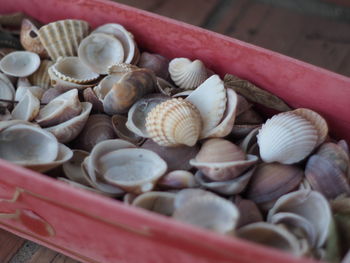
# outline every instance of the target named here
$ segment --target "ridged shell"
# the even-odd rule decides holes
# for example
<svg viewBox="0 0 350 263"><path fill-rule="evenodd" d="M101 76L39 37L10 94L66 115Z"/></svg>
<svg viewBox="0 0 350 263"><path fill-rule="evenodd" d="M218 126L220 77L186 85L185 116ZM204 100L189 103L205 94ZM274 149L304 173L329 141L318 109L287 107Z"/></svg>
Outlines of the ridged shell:
<svg viewBox="0 0 350 263"><path fill-rule="evenodd" d="M50 87L51 82L50 81L50 77L48 73L48 68L53 65L53 62L49 60L42 60L40 66L37 71L36 71L31 75L28 77L30 82L35 86L38 86L46 90Z"/></svg>
<svg viewBox="0 0 350 263"><path fill-rule="evenodd" d="M183 144L190 146L196 145L202 126L201 118L199 112L193 104L180 98L179 98L166 101L156 106L148 115L146 119L146 128L150 137L161 146L175 146Z"/></svg>
<svg viewBox="0 0 350 263"><path fill-rule="evenodd" d="M123 62L124 58L124 52L123 47L120 41L114 37L110 35L102 33L94 33L83 39L79 46L78 51L78 55L81 60L93 71L99 74L107 74L109 67L115 64Z"/></svg>
<svg viewBox="0 0 350 263"><path fill-rule="evenodd" d="M299 115L289 112L283 113L274 116L265 123L260 130L257 136L260 150L260 156L264 162L274 162L276 161L285 164L289 164L296 163L302 160L312 152L316 145L318 140L318 134L313 124Z"/></svg>
<svg viewBox="0 0 350 263"><path fill-rule="evenodd" d="M94 72L87 66L77 57L65 57L63 58L59 58L56 63L52 66L52 70L55 75L59 78L66 81L75 83L79 84L83 84L91 82L95 80L99 77L99 74L98 74Z"/></svg>
<svg viewBox="0 0 350 263"><path fill-rule="evenodd" d="M39 68L40 64L40 60L39 56L35 53L27 51L16 51L11 53L10 53L1 59L0 64L0 69L6 74L11 76L20 77L25 77L30 75L36 71Z"/></svg>
<svg viewBox="0 0 350 263"><path fill-rule="evenodd" d="M56 61L60 56L64 57L69 56L76 56L77 54L78 47L83 38L87 36L89 32L89 25L87 21L67 19L50 23L44 26L39 29L39 36L42 43L49 55L52 60Z"/></svg>
<svg viewBox="0 0 350 263"><path fill-rule="evenodd" d="M33 22L28 19L24 18L22 21L21 29L20 34L20 39L21 43L25 50L30 51L36 53L41 57L47 57L47 53L43 45L42 44L38 35L38 29L34 24Z"/></svg>
<svg viewBox="0 0 350 263"><path fill-rule="evenodd" d="M12 112L12 118L15 119L23 120L27 121L31 121L36 117L39 112L40 107L40 103L39 99L34 96L30 91L27 91L25 95L24 96L15 107Z"/></svg>
<svg viewBox="0 0 350 263"><path fill-rule="evenodd" d="M193 89L197 87L204 82L207 78L207 71L202 61L196 60L192 61L186 58L174 58L169 64L169 71L171 79L175 82L175 84L181 88L188 89Z"/></svg>
<svg viewBox="0 0 350 263"><path fill-rule="evenodd" d="M201 131L200 137L203 138L209 132L217 126L223 118L226 107L227 98L226 94L226 90L223 82L218 75L213 75L204 82L185 99L190 102L199 110L201 117L203 121L203 128Z"/></svg>

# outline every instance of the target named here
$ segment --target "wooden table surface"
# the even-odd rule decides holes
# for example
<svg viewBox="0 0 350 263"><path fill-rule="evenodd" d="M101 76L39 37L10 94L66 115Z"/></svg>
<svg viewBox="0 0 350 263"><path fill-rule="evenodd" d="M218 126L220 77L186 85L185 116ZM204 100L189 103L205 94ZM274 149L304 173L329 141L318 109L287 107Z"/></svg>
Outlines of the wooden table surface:
<svg viewBox="0 0 350 263"><path fill-rule="evenodd" d="M285 54L350 77L350 2L346 0L286 0L282 1L274 0L149 0L119 0L119 2L133 6L199 26L272 50ZM56 252L16 236L0 229L0 263L78 263L76 261Z"/></svg>

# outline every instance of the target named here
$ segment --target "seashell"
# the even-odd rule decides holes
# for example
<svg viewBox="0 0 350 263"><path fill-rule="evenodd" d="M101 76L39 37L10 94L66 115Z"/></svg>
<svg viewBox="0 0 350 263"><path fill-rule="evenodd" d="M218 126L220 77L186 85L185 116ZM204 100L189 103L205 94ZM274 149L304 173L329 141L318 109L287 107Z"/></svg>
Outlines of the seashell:
<svg viewBox="0 0 350 263"><path fill-rule="evenodd" d="M151 110L159 104L167 100L171 99L171 97L161 94L149 94L135 102L128 112L128 118L126 124L126 126L129 130L142 137L148 138L149 136L146 129L146 119L147 115L151 112Z"/></svg>
<svg viewBox="0 0 350 263"><path fill-rule="evenodd" d="M203 128L201 132L201 138L204 138L207 133L213 129L219 124L223 117L225 112L227 99L226 92L223 82L218 75L213 75L204 82L185 99L190 102L199 110L201 117L203 121Z"/></svg>
<svg viewBox="0 0 350 263"><path fill-rule="evenodd" d="M89 26L88 22L80 20L67 19L53 22L45 25L39 29L39 37L48 54L53 61L56 61L60 56L64 57L71 56L76 56L77 54L78 47L83 38L87 37L89 30Z"/></svg>
<svg viewBox="0 0 350 263"><path fill-rule="evenodd" d="M207 178L201 171L197 171L195 175L196 180L202 188L207 189L222 195L232 195L241 193L246 187L249 181L253 174L254 170L254 168L252 168L240 176L230 180L224 181L213 181Z"/></svg>
<svg viewBox="0 0 350 263"><path fill-rule="evenodd" d="M45 130L49 131L50 132L56 137L59 142L63 143L67 143L75 139L80 133L84 127L87 120L91 111L92 107L91 103L86 102L82 102L81 105L81 110L80 114L69 119L56 125L45 128Z"/></svg>
<svg viewBox="0 0 350 263"><path fill-rule="evenodd" d="M237 225L237 229L243 226L251 224L256 222L260 222L264 220L262 214L257 206L253 201L246 199L242 198L238 195L233 198L234 203L238 209L240 213L240 217L238 222Z"/></svg>
<svg viewBox="0 0 350 263"><path fill-rule="evenodd" d="M256 124L260 125L260 124L264 123L264 119L254 110L252 109L250 109L246 111L237 116L235 120L235 124Z"/></svg>
<svg viewBox="0 0 350 263"><path fill-rule="evenodd" d="M83 173L81 166L84 160L89 154L88 152L80 150L72 150L73 154L72 158L67 162L62 165L62 168L65 175L68 178L72 181L76 183L78 183L85 186L89 186L89 183Z"/></svg>
<svg viewBox="0 0 350 263"><path fill-rule="evenodd" d="M83 93L84 101L89 102L92 104L93 110L99 112L103 112L103 104L101 100L97 97L95 93L92 89L92 88L89 87L85 89L84 88Z"/></svg>
<svg viewBox="0 0 350 263"><path fill-rule="evenodd" d="M46 90L50 87L51 83L50 77L48 73L48 69L53 65L53 62L49 60L42 60L40 65L37 71L36 71L31 75L28 77L30 81L33 85L38 86Z"/></svg>
<svg viewBox="0 0 350 263"><path fill-rule="evenodd" d="M135 41L134 40L133 34L126 30L122 25L114 23L109 23L111 24L106 24L99 27L95 29L92 33L92 34L99 33L103 33L112 35L121 42L124 52L124 58L122 62L132 64L137 64L140 54Z"/></svg>
<svg viewBox="0 0 350 263"><path fill-rule="evenodd" d="M245 138L243 137L249 136L247 135L255 129L258 128L260 129L261 127L261 125L241 124L242 125L235 124L232 128L232 129L229 135L235 140Z"/></svg>
<svg viewBox="0 0 350 263"><path fill-rule="evenodd" d="M257 157L253 155L247 155L237 146L229 141L222 139L209 139L202 145L201 149L198 153L195 158L190 160L189 163L197 168L206 176L210 179L214 181L226 181L238 177L240 174L258 161Z"/></svg>
<svg viewBox="0 0 350 263"><path fill-rule="evenodd" d="M38 98L37 98L28 90L21 100L19 102L14 108L12 112L12 118L15 119L23 120L27 121L31 121L38 115L40 108L40 102Z"/></svg>
<svg viewBox="0 0 350 263"><path fill-rule="evenodd" d="M247 240L266 246L272 247L292 254L299 257L302 253L301 248L299 242L296 237L287 230L279 226L263 222L259 222L247 225L237 230L237 237Z"/></svg>
<svg viewBox="0 0 350 263"><path fill-rule="evenodd" d="M0 132L14 125L21 124L32 126L39 128L40 128L40 126L34 123L21 120L6 120L8 121L4 121L0 122Z"/></svg>
<svg viewBox="0 0 350 263"><path fill-rule="evenodd" d="M11 76L20 77L25 77L30 75L36 71L39 68L40 64L40 60L39 56L35 53L27 51L16 51L11 53L10 53L1 59L0 64L0 69L6 74Z"/></svg>
<svg viewBox="0 0 350 263"><path fill-rule="evenodd" d="M33 52L37 54L42 58L44 58L48 56L47 52L42 44L40 39L38 35L39 34L38 29L31 20L24 18L22 21L20 35L20 41L25 50Z"/></svg>
<svg viewBox="0 0 350 263"><path fill-rule="evenodd" d="M165 57L158 54L153 54L146 52L142 52L138 65L141 68L146 68L152 70L155 74L157 76L163 79L168 79L169 75L168 69L169 65L169 61L170 60Z"/></svg>
<svg viewBox="0 0 350 263"><path fill-rule="evenodd" d="M28 78L24 77L19 77L17 80L17 89L21 87L28 87L32 86Z"/></svg>
<svg viewBox="0 0 350 263"><path fill-rule="evenodd" d="M311 153L317 144L318 138L318 133L312 123L300 116L290 112L282 113L274 116L265 123L260 130L258 135L257 135L261 158L265 162L279 162L285 164L289 164L296 163L302 160Z"/></svg>
<svg viewBox="0 0 350 263"><path fill-rule="evenodd" d="M174 201L176 194L167 192L160 192L152 191L154 192L149 192L143 193L138 196L132 201L132 205L138 207L160 214L168 216L172 215L174 211Z"/></svg>
<svg viewBox="0 0 350 263"><path fill-rule="evenodd" d="M17 51L17 49L9 48L1 48L0 46L0 60L5 56L10 53ZM0 32L0 36L1 38L1 34Z"/></svg>
<svg viewBox="0 0 350 263"><path fill-rule="evenodd" d="M349 183L347 177L347 173L341 170L341 168L334 163L328 159L318 154L317 154L310 157L306 165L305 174L307 180L310 184L312 189L322 193L326 198L333 199L342 194L350 194L350 188Z"/></svg>
<svg viewBox="0 0 350 263"><path fill-rule="evenodd" d="M183 144L189 146L194 146L198 140L202 125L201 118L199 112L193 104L180 98L172 99L159 104L147 115L146 122L146 130L150 137L161 146L177 146Z"/></svg>
<svg viewBox="0 0 350 263"><path fill-rule="evenodd" d="M111 121L112 126L115 133L118 137L122 139L130 142L136 145L140 145L144 142L144 138L139 136L128 129L126 125L127 119L125 116L121 115L113 115Z"/></svg>
<svg viewBox="0 0 350 263"><path fill-rule="evenodd" d="M99 74L108 74L108 68L112 65L123 62L124 58L124 50L121 42L116 38L110 35L102 33L93 33L87 37L82 40L79 46L78 51L78 55L80 60L85 64L93 71Z"/></svg>
<svg viewBox="0 0 350 263"><path fill-rule="evenodd" d="M261 127L256 127L258 128L253 129L243 140L239 145L242 150L246 153L250 152L250 151L252 148L257 142L257 135L259 132L259 128Z"/></svg>
<svg viewBox="0 0 350 263"><path fill-rule="evenodd" d="M327 159L344 173L346 174L348 172L350 164L350 158L347 153L342 147L337 144L333 143L325 143L320 146L320 147L317 152L317 155L319 155Z"/></svg>
<svg viewBox="0 0 350 263"><path fill-rule="evenodd" d="M75 83L80 84L85 84L97 80L100 75L92 71L89 67L84 64L80 58L76 57L65 57L63 58L59 58L56 62L52 67L52 72L59 78L66 81Z"/></svg>
<svg viewBox="0 0 350 263"><path fill-rule="evenodd" d="M82 110L82 107L78 97L78 93L77 89L72 89L58 96L41 109L40 110L36 120L39 125L43 127L53 126L66 121L80 114Z"/></svg>
<svg viewBox="0 0 350 263"><path fill-rule="evenodd" d="M301 182L303 178L303 170L295 166L276 163L272 163L270 164L259 164L256 168L248 186L245 192L245 197L253 201L259 205L273 201L286 194L294 190L298 187Z"/></svg>
<svg viewBox="0 0 350 263"><path fill-rule="evenodd" d="M345 140L342 140L338 141L337 145L339 146L345 151L349 158L350 158L350 151L349 146Z"/></svg>
<svg viewBox="0 0 350 263"><path fill-rule="evenodd" d="M175 209L178 209L185 205L190 201L195 198L201 198L207 196L216 196L214 193L204 190L197 188L191 188L187 189L184 189L177 192L174 202L174 205Z"/></svg>
<svg viewBox="0 0 350 263"><path fill-rule="evenodd" d="M108 115L102 114L91 114L88 118L84 127L82 131L77 139L74 144L76 148L86 151L90 152L95 145L102 141L107 140L113 139L116 137L111 123L111 119Z"/></svg>
<svg viewBox="0 0 350 263"><path fill-rule="evenodd" d="M177 87L176 87L163 78L157 77L157 87L158 91L164 95L168 96L172 96L183 91L183 90Z"/></svg>
<svg viewBox="0 0 350 263"><path fill-rule="evenodd" d="M8 32L0 31L0 48L3 49L3 48L10 49L18 50L22 48L21 45L21 44L17 37L13 36L12 34Z"/></svg>
<svg viewBox="0 0 350 263"><path fill-rule="evenodd" d="M108 182L121 188L128 192L137 193L135 194L151 191L159 178L166 172L167 168L166 162L160 158L157 154L149 150L128 148L129 149L122 149L108 153L102 156L99 161L100 165L98 169L103 175L104 179Z"/></svg>
<svg viewBox="0 0 350 263"><path fill-rule="evenodd" d="M134 65L126 63L117 63L119 64L114 64L108 67L108 75L118 75L121 77L126 73L131 72L135 70L141 69L140 68Z"/></svg>
<svg viewBox="0 0 350 263"><path fill-rule="evenodd" d="M10 100L12 101L15 95L15 89L13 85L9 79L5 74L0 73L0 97L1 99ZM0 102L0 106L7 106L10 104L7 102Z"/></svg>
<svg viewBox="0 0 350 263"><path fill-rule="evenodd" d="M163 189L177 189L190 188L197 187L198 185L192 173L184 170L174 170L166 174L158 181L157 186Z"/></svg>
<svg viewBox="0 0 350 263"><path fill-rule="evenodd" d="M170 76L177 86L184 89L192 89L196 88L204 82L208 77L206 68L202 61L196 60L192 61L186 58L176 58L170 61L168 71L169 69Z"/></svg>
<svg viewBox="0 0 350 263"><path fill-rule="evenodd" d="M129 205L131 205L133 201L138 195L131 193L126 193L123 197L123 203Z"/></svg>
<svg viewBox="0 0 350 263"><path fill-rule="evenodd" d="M41 100L43 93L44 95L44 90L41 88L37 86L33 86L27 87L23 86L19 86L16 90L15 96L15 100L17 101L21 101L25 96L27 92L29 92L40 101L40 98Z"/></svg>
<svg viewBox="0 0 350 263"><path fill-rule="evenodd" d="M189 170L193 167L189 164L188 160L194 158L200 149L198 144L191 147L183 145L175 147L171 147L161 146L157 143L150 139L148 139L143 143L141 148L150 150L156 153L164 160L165 160L168 166L168 171L179 170Z"/></svg>
<svg viewBox="0 0 350 263"><path fill-rule="evenodd" d="M117 83L113 85L111 90L107 93L103 100L103 104L105 112L109 115L126 113L133 104L142 97L147 94L154 92L155 89L156 81L154 74L150 70L144 69L140 69L125 74Z"/></svg>
<svg viewBox="0 0 350 263"><path fill-rule="evenodd" d="M237 106L236 115L238 116L251 109L253 105L253 104L247 101L246 98L241 95L237 94Z"/></svg>
<svg viewBox="0 0 350 263"><path fill-rule="evenodd" d="M71 90L63 87L53 87L44 91L43 96L42 94L41 100L40 100L42 104L47 104L54 99L64 93Z"/></svg>
<svg viewBox="0 0 350 263"><path fill-rule="evenodd" d="M95 94L99 99L101 102L101 104L103 100L108 93L112 89L113 85L117 83L122 77L124 74L123 75L113 74L114 75L109 75L103 78L98 85L93 88L93 90Z"/></svg>
<svg viewBox="0 0 350 263"><path fill-rule="evenodd" d="M323 143L328 135L328 126L326 120L320 115L316 112L309 109L303 108L299 108L297 109L292 111L293 113L298 115L302 117L312 123L316 129L318 133L318 137L317 146Z"/></svg>
<svg viewBox="0 0 350 263"><path fill-rule="evenodd" d="M322 247L328 235L330 223L331 223L331 211L327 200L319 193L315 191L300 190L284 195L279 198L271 209L268 214L268 220L270 221L272 216L277 213L283 212L287 212L296 214L301 216L308 220L315 228L317 233L317 238L316 247Z"/></svg>
<svg viewBox="0 0 350 263"><path fill-rule="evenodd" d="M190 95L193 91L194 90L187 90L180 92L173 95L171 96L174 98L181 97L185 98Z"/></svg>
<svg viewBox="0 0 350 263"><path fill-rule="evenodd" d="M234 204L218 196L212 195L206 195L194 197L187 201L187 203L175 209L173 216L174 219L194 225L200 227L215 231L219 233L226 234L233 232L235 228L239 218L239 212Z"/></svg>

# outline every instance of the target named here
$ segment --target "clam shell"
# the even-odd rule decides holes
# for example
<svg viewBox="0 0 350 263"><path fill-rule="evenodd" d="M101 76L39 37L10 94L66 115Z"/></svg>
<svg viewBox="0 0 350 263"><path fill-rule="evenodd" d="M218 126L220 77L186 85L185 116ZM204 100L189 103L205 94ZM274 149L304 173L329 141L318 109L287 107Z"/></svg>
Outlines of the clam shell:
<svg viewBox="0 0 350 263"><path fill-rule="evenodd" d="M143 143L144 142L144 138L139 136L127 128L126 124L127 120L127 118L125 116L121 115L113 115L112 118L112 126L114 131L119 138L129 141L134 144L137 145L139 145Z"/></svg>
<svg viewBox="0 0 350 263"><path fill-rule="evenodd" d="M62 169L66 177L70 179L72 181L86 186L90 185L83 173L81 166L84 160L89 154L88 152L80 150L72 150L73 155L71 159L62 165Z"/></svg>
<svg viewBox="0 0 350 263"><path fill-rule="evenodd" d="M180 189L197 187L198 185L192 173L184 170L173 170L165 175L158 181L157 186L163 189Z"/></svg>
<svg viewBox="0 0 350 263"><path fill-rule="evenodd" d="M121 25L120 24L110 23L111 24L106 24L101 26L97 28L92 32L93 34L98 33L103 33L112 35L121 42L124 52L124 58L122 62L126 63L135 64L137 63L140 55L135 41L133 35L128 31Z"/></svg>
<svg viewBox="0 0 350 263"><path fill-rule="evenodd" d="M79 20L67 19L50 23L44 26L39 29L39 36L42 43L49 55L52 60L56 61L60 56L64 57L77 55L78 47L83 38L87 36L89 31L89 24L85 21Z"/></svg>
<svg viewBox="0 0 350 263"><path fill-rule="evenodd" d="M8 100L13 100L13 99L15 95L15 89L13 85L9 79L5 74L0 73L0 98ZM0 102L0 105L5 107L10 103L5 102Z"/></svg>
<svg viewBox="0 0 350 263"><path fill-rule="evenodd" d="M77 89L72 89L60 95L51 101L45 106L40 110L36 120L39 125L43 127L53 126L59 124L68 120L80 114L82 110L82 107L78 97L78 93Z"/></svg>
<svg viewBox="0 0 350 263"><path fill-rule="evenodd" d="M346 174L348 172L350 165L350 157L347 153L342 147L337 144L333 143L325 143L320 146L320 147L317 152L317 154L327 159L333 164Z"/></svg>
<svg viewBox="0 0 350 263"><path fill-rule="evenodd" d="M96 80L100 75L94 72L87 66L77 57L65 57L63 58L59 58L56 63L52 67L52 72L59 78L66 81L75 83L79 84L83 84L91 82Z"/></svg>
<svg viewBox="0 0 350 263"><path fill-rule="evenodd" d="M44 92L41 98L41 103L43 104L47 104L54 99L64 93L70 90L64 87L53 87L44 91Z"/></svg>
<svg viewBox="0 0 350 263"><path fill-rule="evenodd" d="M38 86L46 90L50 87L50 78L48 72L48 68L53 65L53 62L49 60L42 60L40 66L36 72L29 76L29 79L32 84L33 85Z"/></svg>
<svg viewBox="0 0 350 263"><path fill-rule="evenodd" d="M43 58L48 56L47 52L42 44L38 35L38 29L34 24L33 22L28 19L24 18L22 21L20 35L20 41L25 50L30 51L36 53L41 57Z"/></svg>
<svg viewBox="0 0 350 263"><path fill-rule="evenodd" d="M204 82L185 99L190 102L199 110L201 117L203 121L203 127L201 131L201 138L204 138L208 132L209 132L217 126L223 118L226 107L227 98L226 94L226 90L223 82L218 75L213 75Z"/></svg>
<svg viewBox="0 0 350 263"><path fill-rule="evenodd" d="M108 74L108 68L112 65L123 62L124 58L124 52L122 44L119 40L112 36L107 34L101 33L93 33L81 41L78 50L78 55L82 62L88 66L93 71L99 74Z"/></svg>
<svg viewBox="0 0 350 263"><path fill-rule="evenodd" d="M36 117L39 112L40 107L40 103L39 99L34 96L31 91L27 91L25 95L24 96L15 107L12 112L12 118L14 119L18 119L27 121L31 121Z"/></svg>
<svg viewBox="0 0 350 263"><path fill-rule="evenodd" d="M184 189L177 192L174 202L174 205L175 209L178 209L185 205L194 198L200 198L206 196L216 196L214 193L204 190L197 188L190 188L188 189Z"/></svg>
<svg viewBox="0 0 350 263"><path fill-rule="evenodd" d="M238 195L233 198L232 198L240 213L240 217L237 225L237 229L245 225L251 224L256 222L260 222L263 221L263 216L256 204L252 201L247 199L243 199Z"/></svg>
<svg viewBox="0 0 350 263"><path fill-rule="evenodd" d="M85 89L84 88L83 93L84 101L89 102L92 104L93 108L93 110L99 112L103 112L103 104L101 100L100 100L92 89L92 88L89 87Z"/></svg>
<svg viewBox="0 0 350 263"><path fill-rule="evenodd" d="M41 88L37 86L33 86L27 87L21 86L16 89L15 98L16 101L21 101L25 96L27 92L29 92L35 97L36 97L39 101L44 93L44 89Z"/></svg>
<svg viewBox="0 0 350 263"><path fill-rule="evenodd" d="M168 68L170 75L171 79L175 82L175 84L181 88L188 89L193 89L197 87L203 83L207 78L207 71L202 61L198 60L192 61L186 58L174 58L169 64L169 68Z"/></svg>
<svg viewBox="0 0 350 263"><path fill-rule="evenodd" d="M212 230L219 233L229 233L233 232L235 228L239 218L239 212L235 205L227 200L217 196L213 195L206 195L194 197L187 201L187 203L175 209L173 216L174 219L207 229Z"/></svg>
<svg viewBox="0 0 350 263"><path fill-rule="evenodd" d="M260 130L258 135L257 135L261 158L265 162L279 162L285 164L289 164L296 163L302 160L311 153L317 144L318 139L318 135L317 131L312 123L296 114L289 112L283 113L274 116L265 123Z"/></svg>
<svg viewBox="0 0 350 263"><path fill-rule="evenodd" d="M54 126L51 126L44 129L50 132L56 137L59 142L63 143L67 143L71 141L77 137L84 127L92 108L92 104L87 102L82 102L81 105L81 110L80 114L69 119Z"/></svg>
<svg viewBox="0 0 350 263"><path fill-rule="evenodd" d="M268 220L271 220L271 218L274 214L282 212L287 212L296 214L301 216L308 220L315 228L317 232L317 238L316 247L322 247L325 242L328 235L330 223L331 223L331 210L328 201L319 193L315 191L303 190L298 191L294 192L284 195L277 200L275 204L271 209L268 214Z"/></svg>
<svg viewBox="0 0 350 263"><path fill-rule="evenodd" d="M151 70L155 73L155 75L164 79L167 79L169 76L168 68L169 66L169 59L158 54L153 54L146 52L142 52L138 65L141 68L147 68Z"/></svg>
<svg viewBox="0 0 350 263"><path fill-rule="evenodd" d="M154 191L152 192L148 192L141 194L135 198L132 202L132 205L138 207L157 213L162 214L167 216L171 216L173 214L174 210L174 201L176 194L167 192L158 192Z"/></svg>
<svg viewBox="0 0 350 263"><path fill-rule="evenodd" d="M108 153L102 156L99 161L101 166L105 166L105 171L102 171L103 176L106 181L123 189L128 192L139 193L147 192L152 190L157 180L166 172L167 168L166 162L159 157L155 152L143 149L129 148L127 149L122 149Z"/></svg>
<svg viewBox="0 0 350 263"><path fill-rule="evenodd" d="M16 51L10 53L1 59L0 64L0 69L6 74L11 76L20 77L25 77L30 75L36 71L39 68L40 64L40 60L39 56L35 53L27 51Z"/></svg>
<svg viewBox="0 0 350 263"><path fill-rule="evenodd" d="M194 146L198 140L202 125L201 118L199 112L193 104L180 98L172 99L159 104L147 115L146 122L146 126L147 132L151 138L161 146L175 146L183 144L189 146Z"/></svg>
<svg viewBox="0 0 350 263"><path fill-rule="evenodd" d="M105 97L112 88L114 84L115 84L121 79L124 74L122 75L116 74L118 75L112 74L114 75L109 75L103 78L98 85L93 88L93 90L95 94L101 101L102 102Z"/></svg>

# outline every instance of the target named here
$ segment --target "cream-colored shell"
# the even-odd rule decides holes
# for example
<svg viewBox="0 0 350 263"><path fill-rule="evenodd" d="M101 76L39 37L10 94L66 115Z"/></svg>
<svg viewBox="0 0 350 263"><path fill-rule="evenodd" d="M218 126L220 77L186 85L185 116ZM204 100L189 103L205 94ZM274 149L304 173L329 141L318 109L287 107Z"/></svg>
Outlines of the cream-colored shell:
<svg viewBox="0 0 350 263"><path fill-rule="evenodd" d="M1 59L0 63L0 67L1 71L8 75L18 77L25 77L30 75L36 71L39 68L40 64L40 57L35 53L27 51L16 51L10 53Z"/></svg>
<svg viewBox="0 0 350 263"><path fill-rule="evenodd" d="M174 211L174 200L176 195L175 193L165 192L152 191L150 192L143 193L139 195L133 200L131 204L134 206L138 207L143 208L150 211L168 216L172 215Z"/></svg>
<svg viewBox="0 0 350 263"><path fill-rule="evenodd" d="M261 157L264 162L279 162L285 164L291 164L296 163L302 160L312 152L316 145L318 140L318 133L314 126L309 121L298 115L290 112L285 113L281 113L272 117L271 119L267 120L260 130L257 136Z"/></svg>
<svg viewBox="0 0 350 263"><path fill-rule="evenodd" d="M194 146L198 140L202 125L202 121L199 112L193 104L180 98L172 99L159 104L147 115L146 122L146 128L147 132L152 139L160 145L165 146L175 146L183 144L189 146Z"/></svg>
<svg viewBox="0 0 350 263"><path fill-rule="evenodd" d="M169 64L169 71L171 79L175 82L175 84L181 88L186 89L192 89L196 88L201 84L207 79L207 71L202 61L196 60L192 61L186 58L174 58Z"/></svg>
<svg viewBox="0 0 350 263"><path fill-rule="evenodd" d="M38 28L33 24L31 20L24 18L22 21L20 35L20 41L25 50L30 51L36 53L41 57L43 57L47 56L47 52L42 44L38 35Z"/></svg>
<svg viewBox="0 0 350 263"><path fill-rule="evenodd" d="M44 26L39 29L39 36L42 43L49 55L52 60L56 61L60 56L64 57L71 56L76 56L77 54L78 47L83 38L87 36L89 32L89 26L88 22L80 20L67 19L50 23Z"/></svg>
<svg viewBox="0 0 350 263"><path fill-rule="evenodd" d="M38 86L46 90L50 87L51 83L50 82L50 77L48 73L48 68L53 65L53 62L49 60L42 60L40 66L37 71L36 71L31 75L28 77L30 82L32 83L32 85Z"/></svg>
<svg viewBox="0 0 350 263"><path fill-rule="evenodd" d="M28 90L24 96L15 107L12 112L12 118L15 119L23 120L27 121L31 121L36 117L39 112L40 107L40 103L39 99L34 96L31 91Z"/></svg>

